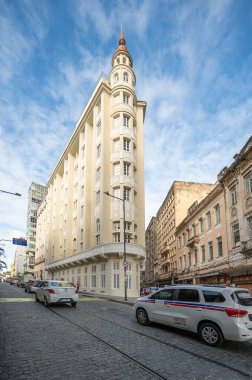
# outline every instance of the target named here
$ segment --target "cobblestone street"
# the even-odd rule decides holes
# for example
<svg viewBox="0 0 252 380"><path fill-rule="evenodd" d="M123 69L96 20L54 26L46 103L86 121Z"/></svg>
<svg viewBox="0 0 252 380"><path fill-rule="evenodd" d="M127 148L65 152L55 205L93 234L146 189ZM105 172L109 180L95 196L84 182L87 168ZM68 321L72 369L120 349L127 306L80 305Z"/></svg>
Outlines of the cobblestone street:
<svg viewBox="0 0 252 380"><path fill-rule="evenodd" d="M210 348L199 341L197 335L155 325L145 327L138 324L133 315L132 306L107 300L87 297L80 294L80 301L75 309L70 306L53 306L48 309L34 301L34 295L26 294L24 290L4 283L0 283L0 378L4 380L25 379L165 379L252 379L252 342L242 343L233 343L227 342L220 348Z"/></svg>

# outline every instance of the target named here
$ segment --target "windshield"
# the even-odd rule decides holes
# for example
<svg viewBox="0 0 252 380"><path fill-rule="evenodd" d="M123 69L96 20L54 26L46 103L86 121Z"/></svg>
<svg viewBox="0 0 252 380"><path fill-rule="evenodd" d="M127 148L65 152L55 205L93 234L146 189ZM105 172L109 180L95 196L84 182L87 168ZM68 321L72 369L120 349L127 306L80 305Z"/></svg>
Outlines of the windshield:
<svg viewBox="0 0 252 380"><path fill-rule="evenodd" d="M75 287L73 284L67 281L52 281L51 284L51 286L56 287L72 288Z"/></svg>
<svg viewBox="0 0 252 380"><path fill-rule="evenodd" d="M240 291L235 291L235 294L239 304L243 305L252 306L252 298L249 292L250 291L242 290Z"/></svg>

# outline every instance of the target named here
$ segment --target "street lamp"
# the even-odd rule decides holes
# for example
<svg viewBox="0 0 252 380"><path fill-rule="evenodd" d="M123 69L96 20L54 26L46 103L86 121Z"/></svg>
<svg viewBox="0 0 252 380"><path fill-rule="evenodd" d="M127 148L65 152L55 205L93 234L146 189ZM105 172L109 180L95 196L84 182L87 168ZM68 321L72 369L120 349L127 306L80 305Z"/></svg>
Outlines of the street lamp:
<svg viewBox="0 0 252 380"><path fill-rule="evenodd" d="M107 192L104 192L104 194L111 197L119 200L123 202L123 223L124 241L124 249L123 253L124 261L124 287L125 295L124 300L127 301L127 275L126 277L127 265L126 248L126 243L125 226L125 200L122 198L117 197L113 195L109 194L108 190Z"/></svg>
<svg viewBox="0 0 252 380"><path fill-rule="evenodd" d="M2 190L0 190L0 192L6 193L17 196L21 196L21 194L17 193L10 192Z"/></svg>

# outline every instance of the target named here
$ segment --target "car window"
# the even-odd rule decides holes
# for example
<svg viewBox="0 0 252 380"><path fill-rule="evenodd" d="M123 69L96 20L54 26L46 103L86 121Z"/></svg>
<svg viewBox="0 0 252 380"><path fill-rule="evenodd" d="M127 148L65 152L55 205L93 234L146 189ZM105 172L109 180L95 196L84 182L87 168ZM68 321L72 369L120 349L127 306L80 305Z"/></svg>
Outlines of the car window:
<svg viewBox="0 0 252 380"><path fill-rule="evenodd" d="M199 302L200 300L199 294L198 290L194 289L179 289L177 300L181 301L194 302Z"/></svg>
<svg viewBox="0 0 252 380"><path fill-rule="evenodd" d="M235 294L239 304L248 306L252 306L252 298L249 292L250 291L246 291L242 290L240 291L238 290L233 293ZM232 297L233 299L235 298L233 297Z"/></svg>
<svg viewBox="0 0 252 380"><path fill-rule="evenodd" d="M48 287L48 282L43 282L41 286L42 287Z"/></svg>
<svg viewBox="0 0 252 380"><path fill-rule="evenodd" d="M215 291L205 290L202 291L205 301L205 302L209 302L209 303L213 302L217 303L224 302L225 300L224 296L219 292Z"/></svg>
<svg viewBox="0 0 252 380"><path fill-rule="evenodd" d="M71 288L75 286L71 283L66 281L52 281L51 284L54 287L62 287L67 288L65 287Z"/></svg>
<svg viewBox="0 0 252 380"><path fill-rule="evenodd" d="M162 290L152 295L153 300L154 299L167 300L173 300L175 292L175 289L165 289L163 290Z"/></svg>

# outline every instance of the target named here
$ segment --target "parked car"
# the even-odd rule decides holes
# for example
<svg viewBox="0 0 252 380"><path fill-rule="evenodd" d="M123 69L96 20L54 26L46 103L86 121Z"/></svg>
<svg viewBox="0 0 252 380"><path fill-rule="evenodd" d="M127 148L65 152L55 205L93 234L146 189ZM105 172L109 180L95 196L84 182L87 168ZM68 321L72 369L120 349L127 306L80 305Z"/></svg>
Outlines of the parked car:
<svg viewBox="0 0 252 380"><path fill-rule="evenodd" d="M134 312L139 323L143 325L147 325L151 322L156 322L174 327L192 331L198 334L204 343L210 346L214 346L221 345L224 340L239 341L247 341L252 339L252 299L248 289L221 286L195 285L172 285L147 296L137 299L134 305Z"/></svg>
<svg viewBox="0 0 252 380"><path fill-rule="evenodd" d="M12 279L14 280L11 280L10 284L12 285L16 285L17 287L18 283L18 280L16 279Z"/></svg>
<svg viewBox="0 0 252 380"><path fill-rule="evenodd" d="M32 293L36 293L37 289L42 283L44 281L40 280L29 280L25 287L25 292Z"/></svg>
<svg viewBox="0 0 252 380"><path fill-rule="evenodd" d="M44 280L41 285L37 290L35 294L35 298L37 302L44 302L44 305L47 307L52 304L57 303L70 303L74 307L77 305L78 295L76 287L71 283L67 281L49 280Z"/></svg>
<svg viewBox="0 0 252 380"><path fill-rule="evenodd" d="M149 290L150 288L150 293L153 293L159 290L159 288L157 287L150 287Z"/></svg>
<svg viewBox="0 0 252 380"><path fill-rule="evenodd" d="M151 293L149 288L143 287L145 288L141 288L140 293L141 296L149 295Z"/></svg>

